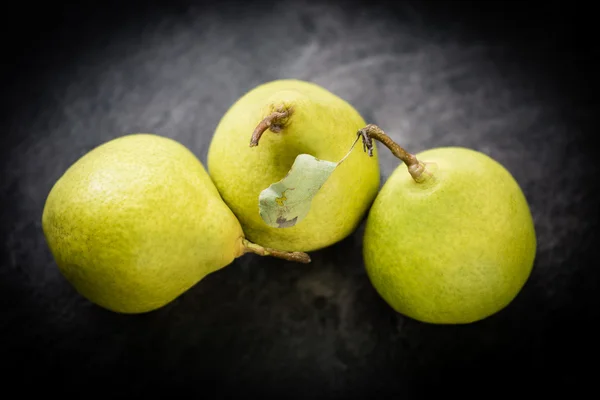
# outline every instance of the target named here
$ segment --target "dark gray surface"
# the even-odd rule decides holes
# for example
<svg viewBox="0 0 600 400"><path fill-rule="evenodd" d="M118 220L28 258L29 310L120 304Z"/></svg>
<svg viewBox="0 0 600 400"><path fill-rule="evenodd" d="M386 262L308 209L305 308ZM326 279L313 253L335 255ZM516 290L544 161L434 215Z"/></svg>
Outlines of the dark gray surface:
<svg viewBox="0 0 600 400"><path fill-rule="evenodd" d="M330 398L369 394L405 394L442 388L464 390L480 383L496 392L518 382L528 389L547 389L530 375L537 371L555 386L579 382L585 372L574 357L588 351L595 331L588 324L597 318L598 256L590 249L597 229L597 166L584 139L596 110L577 96L564 64L553 69L549 60L566 61L554 53L552 35L530 47L514 47L514 36L500 37L489 31L465 30L414 5L392 9L357 4L338 6L328 3L282 1L260 7L226 3L221 8L173 7L157 12L149 6L130 13L105 11L97 18L74 16L66 22L74 25L37 42L32 55L16 59L18 70L7 76L5 104L0 217L3 250L0 273L0 357L14 375L31 379L51 377L58 392L77 390L147 394L163 389L201 394L311 395ZM392 138L414 153L434 146L459 145L481 150L504 164L523 187L535 219L539 246L533 274L521 294L507 309L480 323L458 327L425 325L396 314L378 297L366 278L361 259L362 228L344 242L312 254L313 263L307 266L248 255L208 277L167 307L147 315L121 316L95 307L75 293L58 272L43 239L40 222L44 199L53 184L71 163L98 144L130 132L152 132L179 140L205 162L212 131L227 108L244 92L265 81L290 77L314 81L353 103L369 122L381 125ZM381 151L383 180L399 165L390 153ZM532 58L532 51L547 48L548 58Z"/></svg>

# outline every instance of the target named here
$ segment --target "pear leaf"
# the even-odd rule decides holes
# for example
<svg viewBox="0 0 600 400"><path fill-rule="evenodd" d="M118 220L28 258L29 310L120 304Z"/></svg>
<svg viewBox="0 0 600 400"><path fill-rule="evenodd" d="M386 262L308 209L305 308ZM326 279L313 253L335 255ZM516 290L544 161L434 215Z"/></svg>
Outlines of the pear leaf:
<svg viewBox="0 0 600 400"><path fill-rule="evenodd" d="M335 169L339 163L318 159L308 154L300 154L296 158L288 174L281 180L272 184L261 192L259 198L259 213L262 219L270 226L278 228L292 227L305 218L309 211L313 198L317 193Z"/></svg>

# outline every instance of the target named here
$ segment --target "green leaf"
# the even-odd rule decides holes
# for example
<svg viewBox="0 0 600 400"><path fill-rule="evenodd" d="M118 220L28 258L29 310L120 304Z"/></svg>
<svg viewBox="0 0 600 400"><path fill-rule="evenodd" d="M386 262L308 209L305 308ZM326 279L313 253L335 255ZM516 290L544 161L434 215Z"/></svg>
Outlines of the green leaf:
<svg viewBox="0 0 600 400"><path fill-rule="evenodd" d="M295 160L288 174L281 181L274 183L260 193L259 200L259 212L263 220L270 226L278 228L292 227L305 218L309 211L313 198L335 169L338 163L318 159L308 154L299 154Z"/></svg>

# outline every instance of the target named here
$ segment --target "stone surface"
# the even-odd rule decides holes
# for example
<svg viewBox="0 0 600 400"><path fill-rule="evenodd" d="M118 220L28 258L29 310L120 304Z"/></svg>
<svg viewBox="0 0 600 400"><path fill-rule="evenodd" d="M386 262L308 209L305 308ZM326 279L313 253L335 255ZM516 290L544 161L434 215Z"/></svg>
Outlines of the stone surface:
<svg viewBox="0 0 600 400"><path fill-rule="evenodd" d="M479 13L474 25L460 11L408 3L401 5L296 1L254 4L222 2L207 7L179 2L123 10L110 2L102 8L65 12L63 27L57 21L47 35L31 37L36 43L15 48L14 66L6 76L2 117L0 241L3 249L0 260L0 357L11 373L32 380L51 376L59 393L82 391L148 395L163 390L207 396L233 393L324 398L395 394L471 388L479 384L499 392L516 382L534 391L569 384L579 388L587 369L574 358L598 339L589 323L597 319L598 253L592 249L598 225L597 165L590 145L585 140L597 109L583 95L581 63L563 45L552 21L528 30L523 18L510 19L517 7L506 12L503 26L494 13ZM370 286L361 261L362 228L346 240L312 255L313 263L308 266L248 255L209 277L164 309L141 316L120 316L95 307L75 293L57 271L41 232L41 213L48 190L69 165L96 145L126 133L153 132L179 140L205 162L212 131L227 108L244 92L265 81L289 77L314 81L353 103L368 121L382 126L392 138L414 153L433 146L460 145L483 151L504 164L523 187L535 218L539 247L533 275L517 299L504 311L482 322L466 326L435 326L418 323L393 312ZM383 180L399 163L389 152L380 152Z"/></svg>

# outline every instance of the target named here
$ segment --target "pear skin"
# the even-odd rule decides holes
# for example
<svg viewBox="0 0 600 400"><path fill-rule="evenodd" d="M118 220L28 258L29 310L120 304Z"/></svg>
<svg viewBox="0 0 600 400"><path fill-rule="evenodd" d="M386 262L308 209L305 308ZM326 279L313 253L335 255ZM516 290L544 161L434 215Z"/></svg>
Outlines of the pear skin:
<svg viewBox="0 0 600 400"><path fill-rule="evenodd" d="M426 165L427 178L418 183L411 175L405 165L399 165L382 187L369 212L364 235L364 260L367 273L375 289L392 308L404 315L423 322L439 324L465 324L484 319L500 311L513 301L528 279L532 270L536 252L536 234L528 203L516 180L502 165L481 152L461 147L434 148L417 154L416 158Z"/></svg>
<svg viewBox="0 0 600 400"><path fill-rule="evenodd" d="M365 125L363 118L349 103L316 84L297 80L279 80L260 85L239 98L224 115L216 128L208 153L208 171L225 202L238 218L248 239L260 244L289 251L314 251L331 245L343 239L353 232L364 217L377 193L380 183L379 167L376 153L373 158L365 157L357 145L346 160L336 168L312 201L311 208L306 218L292 227L278 228L267 225L260 216L258 200L261 191L285 177L298 154L309 154L319 159L337 162L347 154L356 138L356 132ZM282 117L268 126L258 145L250 146L250 140L254 131L272 113L281 113Z"/></svg>
<svg viewBox="0 0 600 400"><path fill-rule="evenodd" d="M186 147L171 139L151 134L131 134L109 141L93 149L78 160L58 179L48 195L42 215L42 227L49 248L61 272L80 294L99 306L120 313L142 313L157 309L172 301L207 275L228 265L236 258L249 251L242 229L237 219L223 201L202 164Z"/></svg>

